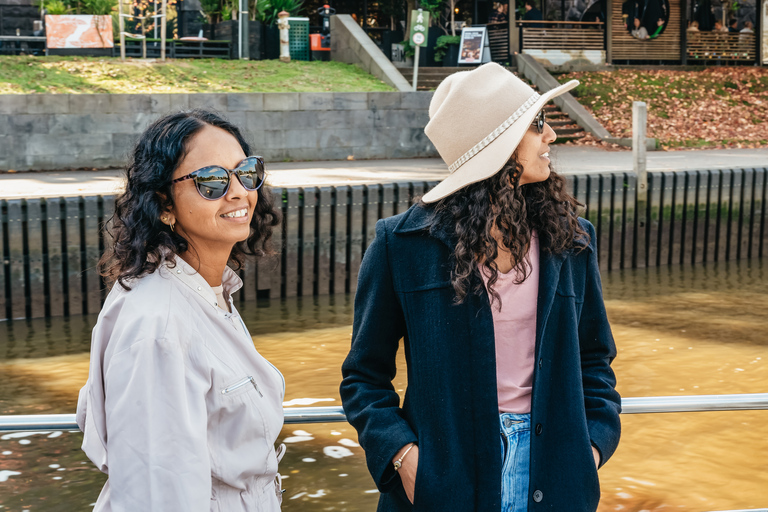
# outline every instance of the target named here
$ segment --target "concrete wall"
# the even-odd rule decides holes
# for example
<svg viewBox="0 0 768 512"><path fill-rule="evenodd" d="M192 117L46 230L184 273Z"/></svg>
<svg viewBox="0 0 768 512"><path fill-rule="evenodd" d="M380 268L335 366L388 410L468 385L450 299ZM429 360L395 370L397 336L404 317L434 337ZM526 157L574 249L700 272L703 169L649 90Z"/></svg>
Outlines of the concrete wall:
<svg viewBox="0 0 768 512"><path fill-rule="evenodd" d="M357 65L367 72L394 87L399 91L411 91L412 87L392 63L350 15L333 15L331 19L331 60L353 64Z"/></svg>
<svg viewBox="0 0 768 512"><path fill-rule="evenodd" d="M165 112L198 107L214 108L244 130L255 152L270 160L322 160L398 158L437 156L436 150L422 130L428 121L429 92L397 92L363 93L255 93L233 94L188 94L0 95L0 170L43 170L77 168L103 168L122 166L130 149L143 130Z"/></svg>

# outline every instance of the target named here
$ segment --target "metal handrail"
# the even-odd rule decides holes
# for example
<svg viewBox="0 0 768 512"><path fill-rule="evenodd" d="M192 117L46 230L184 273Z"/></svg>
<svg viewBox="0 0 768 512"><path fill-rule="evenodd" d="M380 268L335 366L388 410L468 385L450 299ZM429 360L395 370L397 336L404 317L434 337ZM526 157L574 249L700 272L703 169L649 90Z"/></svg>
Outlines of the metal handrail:
<svg viewBox="0 0 768 512"><path fill-rule="evenodd" d="M622 414L672 413L750 410L768 410L768 393L749 394L640 397L622 398ZM51 414L47 415L18 415L0 416L0 431L79 430L73 414ZM285 424L345 422L346 418L342 408L337 406L325 407L293 407L284 409Z"/></svg>

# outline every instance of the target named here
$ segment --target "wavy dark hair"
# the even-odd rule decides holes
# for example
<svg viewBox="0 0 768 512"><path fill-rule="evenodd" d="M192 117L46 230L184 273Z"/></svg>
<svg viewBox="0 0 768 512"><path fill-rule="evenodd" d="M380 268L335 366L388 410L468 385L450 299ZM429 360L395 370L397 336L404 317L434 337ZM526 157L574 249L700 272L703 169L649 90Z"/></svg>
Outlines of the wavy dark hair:
<svg viewBox="0 0 768 512"><path fill-rule="evenodd" d="M480 261L487 268L489 294L492 302L501 300L495 288L499 272L495 261L499 254L499 244L494 234L499 236L510 255L513 271L517 272L516 282L521 284L530 274L530 261L526 257L533 230L537 232L541 251L559 254L571 249L582 250L589 241L589 236L579 224L577 210L583 205L567 192L565 179L553 171L545 181L523 185L519 184L523 169L514 154L501 170L490 178L470 185L450 195L436 203L430 228L431 232L448 227L455 232L457 241L452 258L451 282L455 292L455 303L462 303L470 292L481 294L484 289L481 279L474 290L470 290L470 280L473 274L480 275Z"/></svg>
<svg viewBox="0 0 768 512"><path fill-rule="evenodd" d="M126 289L130 289L126 281L152 273L168 256L182 254L190 248L187 240L160 221L161 214L175 205L171 177L188 152L188 145L192 138L206 126L219 127L235 137L246 155L251 155L251 149L238 128L213 111L195 109L169 114L159 119L146 129L133 148L126 170L126 191L116 199L115 212L111 220L113 226L106 232L114 241L99 261L99 270L109 283L117 282ZM275 207L271 189L264 184L258 191L258 198L248 238L236 244L230 253L229 264L236 270L240 269L246 255L261 256L271 252L268 244L273 228L281 222L279 210Z"/></svg>

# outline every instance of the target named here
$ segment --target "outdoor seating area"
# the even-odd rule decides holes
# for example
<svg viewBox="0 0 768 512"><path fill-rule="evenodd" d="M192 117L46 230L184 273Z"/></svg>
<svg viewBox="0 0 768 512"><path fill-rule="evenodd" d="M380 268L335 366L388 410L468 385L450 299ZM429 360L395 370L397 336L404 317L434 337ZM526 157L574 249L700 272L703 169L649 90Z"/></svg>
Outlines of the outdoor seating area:
<svg viewBox="0 0 768 512"><path fill-rule="evenodd" d="M752 62L756 59L755 35L751 33L742 33L734 34L718 32L689 32L687 36L687 58L693 60L710 60Z"/></svg>

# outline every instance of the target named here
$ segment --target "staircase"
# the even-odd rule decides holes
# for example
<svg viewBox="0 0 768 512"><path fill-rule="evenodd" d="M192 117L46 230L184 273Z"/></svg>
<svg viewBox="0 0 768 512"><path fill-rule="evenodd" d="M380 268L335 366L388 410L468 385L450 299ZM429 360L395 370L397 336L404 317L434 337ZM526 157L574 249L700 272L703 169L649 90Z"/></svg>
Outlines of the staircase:
<svg viewBox="0 0 768 512"><path fill-rule="evenodd" d="M547 122L555 131L557 135L556 144L579 139L585 136L584 130L550 101L544 108ZM466 67L419 67L417 88L421 91L434 90L448 76L453 73L473 69ZM405 79L411 84L413 77L413 68L398 68ZM526 79L517 74L517 69L513 67L507 67L508 70L514 73L535 90L538 89Z"/></svg>

